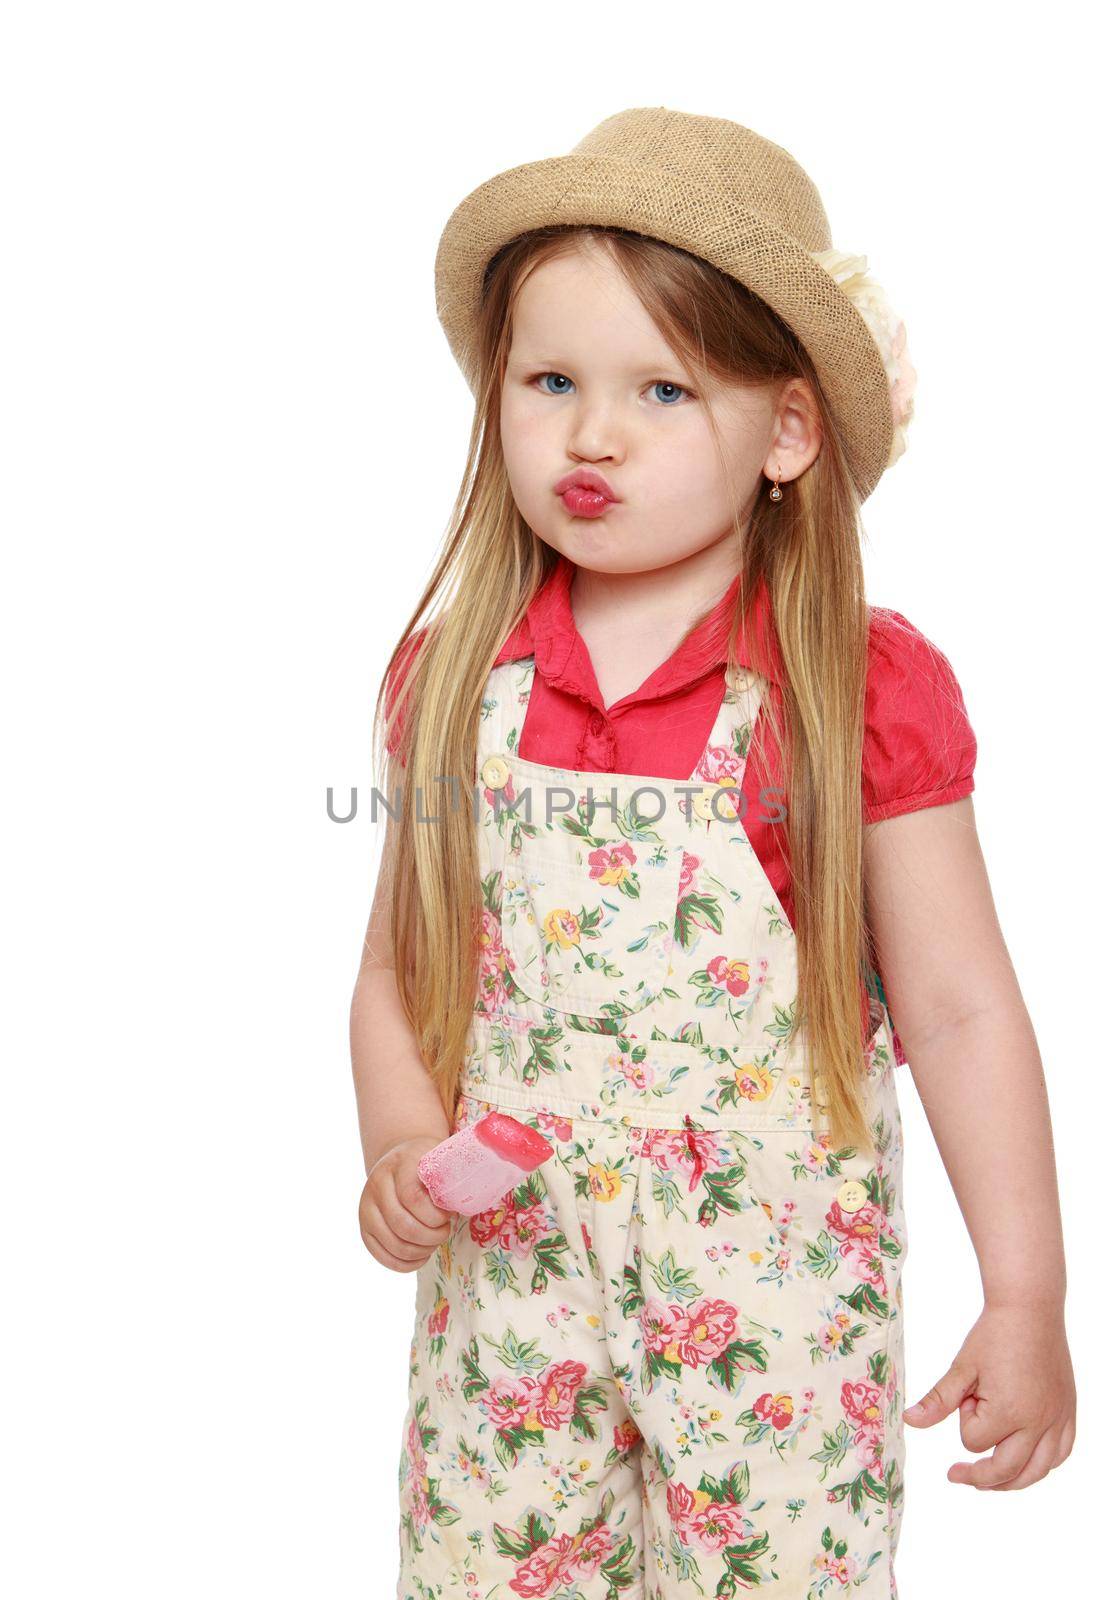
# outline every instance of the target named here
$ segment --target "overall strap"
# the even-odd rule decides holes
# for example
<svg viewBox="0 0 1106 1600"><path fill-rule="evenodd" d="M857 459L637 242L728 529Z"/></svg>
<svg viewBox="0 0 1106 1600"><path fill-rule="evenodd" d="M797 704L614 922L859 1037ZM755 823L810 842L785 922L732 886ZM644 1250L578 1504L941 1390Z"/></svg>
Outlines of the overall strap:
<svg viewBox="0 0 1106 1600"><path fill-rule="evenodd" d="M531 656L502 663L491 670L485 687L478 741L479 759L483 760L486 754L504 751L517 755L535 670L535 658Z"/></svg>
<svg viewBox="0 0 1106 1600"><path fill-rule="evenodd" d="M766 685L766 679L739 663L727 673L726 685L716 718L705 745L692 772L693 777L715 782L722 771L739 781L743 773L753 733Z"/></svg>

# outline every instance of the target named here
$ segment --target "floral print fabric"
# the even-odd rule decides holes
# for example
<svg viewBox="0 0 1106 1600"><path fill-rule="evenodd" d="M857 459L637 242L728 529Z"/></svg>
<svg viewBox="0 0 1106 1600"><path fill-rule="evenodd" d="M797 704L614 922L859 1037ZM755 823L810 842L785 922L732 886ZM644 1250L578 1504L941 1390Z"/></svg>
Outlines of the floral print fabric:
<svg viewBox="0 0 1106 1600"><path fill-rule="evenodd" d="M894 1561L903 1506L902 1144L890 1019L876 987L865 1064L875 1158L833 1145L815 1129L800 1041L791 1025L796 994L794 936L743 833L738 795L761 685L747 672L733 680L690 784L544 768L514 757L533 661L496 667L489 680L478 762L484 785L479 823L484 896L483 967L455 1127L494 1108L508 1111L549 1139L555 1154L495 1207L456 1226L418 1273L408 1409L399 1459L400 1561L397 1600L627 1597L731 1596L751 1587L796 1600L861 1589L869 1600L897 1600ZM586 805L618 784L613 805ZM530 817L517 802L530 789Z"/></svg>

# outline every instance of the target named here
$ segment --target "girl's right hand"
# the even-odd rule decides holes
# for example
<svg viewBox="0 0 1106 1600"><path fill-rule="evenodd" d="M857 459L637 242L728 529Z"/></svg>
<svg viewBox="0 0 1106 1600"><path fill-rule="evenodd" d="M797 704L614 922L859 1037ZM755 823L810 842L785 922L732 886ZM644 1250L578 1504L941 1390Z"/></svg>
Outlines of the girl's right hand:
<svg viewBox="0 0 1106 1600"><path fill-rule="evenodd" d="M399 1273L417 1270L450 1235L456 1214L438 1208L417 1173L417 1164L423 1154L441 1141L437 1136L421 1136L397 1143L376 1161L365 1183L359 1206L360 1232L366 1248L382 1264Z"/></svg>

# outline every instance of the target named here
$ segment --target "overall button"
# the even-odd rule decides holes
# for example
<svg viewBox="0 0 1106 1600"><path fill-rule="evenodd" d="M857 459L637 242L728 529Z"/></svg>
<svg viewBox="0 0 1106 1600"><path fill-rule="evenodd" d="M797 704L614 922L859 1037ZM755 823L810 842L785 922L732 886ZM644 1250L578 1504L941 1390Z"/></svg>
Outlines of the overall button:
<svg viewBox="0 0 1106 1600"><path fill-rule="evenodd" d="M712 786L693 796L692 802L693 813L698 820L708 822L713 820L712 800L717 786Z"/></svg>
<svg viewBox="0 0 1106 1600"><path fill-rule="evenodd" d="M737 789L733 777L726 777L717 783L709 785L692 798L692 809L697 819L705 822L718 821L734 813L735 800L732 794L729 802L716 804L715 795Z"/></svg>
<svg viewBox="0 0 1106 1600"><path fill-rule="evenodd" d="M481 769L481 774L484 784L489 788L496 790L502 789L507 784L509 776L508 768L502 758L496 754L486 759Z"/></svg>
<svg viewBox="0 0 1106 1600"><path fill-rule="evenodd" d="M836 1193L836 1200L841 1210L850 1214L857 1212L867 1203L868 1197L867 1187L859 1180L851 1179L841 1183Z"/></svg>

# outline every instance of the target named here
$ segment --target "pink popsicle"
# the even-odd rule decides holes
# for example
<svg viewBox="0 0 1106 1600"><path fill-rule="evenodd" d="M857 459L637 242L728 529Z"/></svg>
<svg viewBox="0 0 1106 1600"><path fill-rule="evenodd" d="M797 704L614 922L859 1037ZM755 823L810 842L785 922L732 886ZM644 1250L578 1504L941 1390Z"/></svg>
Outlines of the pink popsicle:
<svg viewBox="0 0 1106 1600"><path fill-rule="evenodd" d="M490 1112L427 1151L416 1166L419 1176L438 1206L470 1217L500 1201L529 1173L553 1154L553 1146L541 1135L506 1113Z"/></svg>

